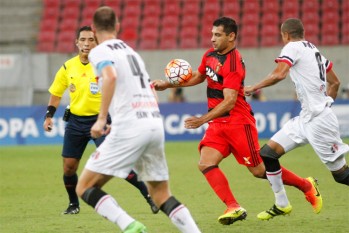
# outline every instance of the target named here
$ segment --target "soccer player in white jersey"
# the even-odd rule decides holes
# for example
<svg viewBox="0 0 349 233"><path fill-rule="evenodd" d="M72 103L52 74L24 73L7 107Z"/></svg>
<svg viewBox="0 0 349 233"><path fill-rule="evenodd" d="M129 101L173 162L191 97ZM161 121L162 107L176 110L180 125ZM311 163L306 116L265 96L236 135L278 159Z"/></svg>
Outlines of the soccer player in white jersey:
<svg viewBox="0 0 349 233"><path fill-rule="evenodd" d="M273 85L286 78L287 75L290 71L290 76L295 85L297 97L301 104L301 112L298 116L288 121L262 148L260 152L265 164L267 177L270 183L275 196L275 203L272 208L257 215L260 220L267 220L276 216L291 213L292 207L287 197L281 177L282 175L280 164L278 159L284 154L293 149L308 143L312 146L314 150L320 159L331 172L336 182L349 186L349 170L344 154L349 151L349 146L343 142L340 137L338 121L330 106L336 98L340 82L333 68L333 63L325 58L313 44L304 38L304 28L302 22L298 19L288 19L281 25L281 33L282 39L285 45L281 52L280 56L276 59L277 67L266 78L254 85L245 87L245 95L250 95L254 92L262 88ZM322 207L322 202L319 198L314 209L315 213L319 213ZM316 185L316 179L310 180Z"/></svg>
<svg viewBox="0 0 349 233"><path fill-rule="evenodd" d="M172 222L181 232L190 233L196 233L200 232L188 209L175 198L171 193L168 182L169 177L167 164L164 152L164 132L163 125L154 91L151 86L148 74L143 61L139 55L122 40L117 39L117 34L119 27L115 13L111 8L105 6L97 9L94 15L92 27L98 41L99 45L90 52L89 59L94 68L102 87L102 99L100 111L97 120L91 129L91 136L96 138L106 134L105 126L109 109L112 120L111 130L104 141L91 156L87 162L77 186L77 193L85 202L93 207L97 213L119 226L123 233L139 233L146 232L146 227L126 213L111 195L110 196L100 188L114 176L125 178L133 168L138 172L138 177L147 184L149 192L157 206L170 218Z"/></svg>

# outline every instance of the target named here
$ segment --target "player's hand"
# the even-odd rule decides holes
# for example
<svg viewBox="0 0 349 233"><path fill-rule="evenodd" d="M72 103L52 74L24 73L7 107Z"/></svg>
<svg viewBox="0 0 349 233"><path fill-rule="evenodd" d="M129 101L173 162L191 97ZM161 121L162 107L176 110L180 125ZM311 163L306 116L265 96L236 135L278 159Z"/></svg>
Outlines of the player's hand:
<svg viewBox="0 0 349 233"><path fill-rule="evenodd" d="M253 93L254 92L256 91L253 86L245 86L244 89L244 95L247 96L251 96Z"/></svg>
<svg viewBox="0 0 349 233"><path fill-rule="evenodd" d="M53 122L52 118L48 117L49 118L46 118L43 124L43 127L45 131L50 132L52 130Z"/></svg>
<svg viewBox="0 0 349 233"><path fill-rule="evenodd" d="M105 135L108 135L110 133L111 129L111 125L109 124L108 123L105 127Z"/></svg>
<svg viewBox="0 0 349 233"><path fill-rule="evenodd" d="M168 82L167 82L163 80L155 80L151 82L152 85L156 91L161 91L165 90L169 87L170 87Z"/></svg>
<svg viewBox="0 0 349 233"><path fill-rule="evenodd" d="M195 116L194 116L187 118L185 121L185 128L190 129L195 129L199 127L203 124L205 123L203 122L202 122L200 118Z"/></svg>
<svg viewBox="0 0 349 233"><path fill-rule="evenodd" d="M94 124L91 129L90 133L92 138L97 138L101 137L101 136L106 134L105 125L106 127L106 120L98 119Z"/></svg>

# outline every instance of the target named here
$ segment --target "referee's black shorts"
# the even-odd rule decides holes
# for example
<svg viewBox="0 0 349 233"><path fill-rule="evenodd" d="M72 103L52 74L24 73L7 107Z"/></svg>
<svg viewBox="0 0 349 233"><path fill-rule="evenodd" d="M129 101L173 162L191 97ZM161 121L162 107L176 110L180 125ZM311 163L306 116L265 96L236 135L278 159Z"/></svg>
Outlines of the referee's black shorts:
<svg viewBox="0 0 349 233"><path fill-rule="evenodd" d="M65 130L63 147L62 156L66 158L72 158L81 159L84 152L89 141L92 139L97 147L105 140L105 136L95 139L91 137L90 131L93 125L96 121L98 115L90 116L79 116L71 114L67 123Z"/></svg>

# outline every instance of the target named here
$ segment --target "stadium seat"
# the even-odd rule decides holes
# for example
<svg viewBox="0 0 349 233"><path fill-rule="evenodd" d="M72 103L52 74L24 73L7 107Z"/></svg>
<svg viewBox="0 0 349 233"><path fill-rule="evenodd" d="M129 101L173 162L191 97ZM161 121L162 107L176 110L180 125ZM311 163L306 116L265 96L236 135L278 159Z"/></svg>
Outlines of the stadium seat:
<svg viewBox="0 0 349 233"><path fill-rule="evenodd" d="M282 15L282 21L284 21L289 18L299 18L300 13L300 9L299 2L298 0L288 0L286 1L282 1L282 5L281 9Z"/></svg>
<svg viewBox="0 0 349 233"><path fill-rule="evenodd" d="M173 15L177 16L179 15L181 10L179 5L179 1L167 0L165 0L163 3L163 15L165 16L169 15Z"/></svg>
<svg viewBox="0 0 349 233"><path fill-rule="evenodd" d="M79 28L83 27L84 26L91 26L92 24L92 17L91 19L87 18L83 19L82 19L79 24Z"/></svg>
<svg viewBox="0 0 349 233"><path fill-rule="evenodd" d="M239 23L240 21L240 16L239 16L241 9L239 0L223 0L222 3L222 15L233 18L235 20Z"/></svg>
<svg viewBox="0 0 349 233"><path fill-rule="evenodd" d="M80 8L81 4L81 0L61 0L62 7L64 8L68 7L69 9L69 7L76 8Z"/></svg>
<svg viewBox="0 0 349 233"><path fill-rule="evenodd" d="M267 0L269 1L264 1L260 2L262 3L261 11L263 14L268 13L277 13L277 15L280 11L280 5L278 0Z"/></svg>
<svg viewBox="0 0 349 233"><path fill-rule="evenodd" d="M41 41L43 42L38 42L37 46L36 48L38 52L48 52L48 53L56 51L55 50L55 45L54 41Z"/></svg>
<svg viewBox="0 0 349 233"><path fill-rule="evenodd" d="M279 25L280 23L280 19L278 13L274 12L265 12L262 16L261 21L263 26L264 25Z"/></svg>
<svg viewBox="0 0 349 233"><path fill-rule="evenodd" d="M177 38L175 37L160 37L160 42L159 49L177 49L178 47L177 42Z"/></svg>
<svg viewBox="0 0 349 233"><path fill-rule="evenodd" d="M188 15L182 15L180 22L180 25L183 27L185 27L190 26L188 27L195 25L199 25L200 20L199 15L195 14L190 14Z"/></svg>
<svg viewBox="0 0 349 233"><path fill-rule="evenodd" d="M160 24L160 20L158 15L147 15L149 16L144 16L143 20L141 20L141 28L148 27L158 27Z"/></svg>
<svg viewBox="0 0 349 233"><path fill-rule="evenodd" d="M240 37L238 42L238 46L240 47L249 48L258 47L258 42L256 37L243 37L245 38Z"/></svg>
<svg viewBox="0 0 349 233"><path fill-rule="evenodd" d="M324 34L333 34L338 36L340 31L339 28L339 26L337 22L326 21L329 23L323 23L321 29L321 35L324 36Z"/></svg>
<svg viewBox="0 0 349 233"><path fill-rule="evenodd" d="M161 13L161 7L159 3L157 2L151 2L154 3L158 3L156 4L149 4L145 3L143 7L143 17L153 16L157 16L159 17Z"/></svg>
<svg viewBox="0 0 349 233"><path fill-rule="evenodd" d="M64 31L60 31L57 36L57 43L59 42L66 41L64 42L69 42L73 43L75 41L76 37L76 30L68 30Z"/></svg>
<svg viewBox="0 0 349 233"><path fill-rule="evenodd" d="M247 13L242 15L242 17L241 21L242 25L253 24L259 24L260 19L259 18L259 13L253 12L249 13Z"/></svg>
<svg viewBox="0 0 349 233"><path fill-rule="evenodd" d="M257 47L258 45L258 43L257 38L259 37L258 32L259 34L259 29L257 24L244 24L241 29L239 40L239 44L243 47Z"/></svg>
<svg viewBox="0 0 349 233"><path fill-rule="evenodd" d="M316 11L309 11L305 13L303 11L303 13L301 18L304 25L311 24L319 24L320 20L319 13Z"/></svg>
<svg viewBox="0 0 349 233"><path fill-rule="evenodd" d="M242 7L243 15L248 14L254 13L259 14L260 12L260 1L252 0L246 0L242 1Z"/></svg>
<svg viewBox="0 0 349 233"><path fill-rule="evenodd" d="M196 37L188 37L184 38L180 38L180 40L179 47L183 49L194 49L200 47L197 45L199 45Z"/></svg>
<svg viewBox="0 0 349 233"><path fill-rule="evenodd" d="M127 41L134 41L138 39L138 29L136 28L128 27L124 27L126 28L121 28L120 35L119 34L120 38L121 39Z"/></svg>
<svg viewBox="0 0 349 233"><path fill-rule="evenodd" d="M123 18L128 17L140 16L142 12L141 11L141 1L131 0L123 2L125 3L122 12Z"/></svg>
<svg viewBox="0 0 349 233"><path fill-rule="evenodd" d="M91 8L96 9L100 6L102 5L103 1L104 0L85 0L83 2L84 4L84 8Z"/></svg>
<svg viewBox="0 0 349 233"><path fill-rule="evenodd" d="M45 7L43 10L42 19L46 20L47 19L53 19L57 20L59 18L60 12L60 8L58 7Z"/></svg>
<svg viewBox="0 0 349 233"><path fill-rule="evenodd" d="M321 45L329 46L338 45L339 43L339 41L338 34L322 34L321 39Z"/></svg>
<svg viewBox="0 0 349 233"><path fill-rule="evenodd" d="M74 41L58 41L57 43L56 52L63 53L71 53L75 52L76 47L75 46Z"/></svg>
<svg viewBox="0 0 349 233"><path fill-rule="evenodd" d="M143 27L140 34L140 40L156 40L159 36L159 32L158 27L149 27L145 28Z"/></svg>
<svg viewBox="0 0 349 233"><path fill-rule="evenodd" d="M260 45L264 47L267 46L275 46L279 45L280 34L279 33L279 25L277 24L263 24L261 29L261 33L260 36L261 40Z"/></svg>
<svg viewBox="0 0 349 233"><path fill-rule="evenodd" d="M43 4L44 8L59 8L61 3L59 2L61 1L53 0L43 0Z"/></svg>
<svg viewBox="0 0 349 233"><path fill-rule="evenodd" d="M157 39L153 39L149 38L145 39L141 38L143 39L140 39L139 48L141 50L154 50L158 48L158 43Z"/></svg>
<svg viewBox="0 0 349 233"><path fill-rule="evenodd" d="M103 3L103 5L108 6L114 9L117 15L120 16L121 11L120 11L122 0L104 0Z"/></svg>
<svg viewBox="0 0 349 233"><path fill-rule="evenodd" d="M63 19L59 24L59 30L62 31L74 31L78 29L78 21L77 19L63 18Z"/></svg>
<svg viewBox="0 0 349 233"><path fill-rule="evenodd" d="M95 11L98 7L93 6L89 7L91 6L85 6L82 11L81 14L81 20L90 20L92 23L93 16L95 12Z"/></svg>
<svg viewBox="0 0 349 233"><path fill-rule="evenodd" d="M215 19L216 20L219 16L220 18L220 16L219 12L215 12L211 11L213 12L207 12L204 14L202 16L200 21L200 25L204 26L208 25L212 26L212 25Z"/></svg>
<svg viewBox="0 0 349 233"><path fill-rule="evenodd" d="M338 11L339 9L339 4L338 0L324 0L326 1L322 1L321 8L323 13L327 12L328 11ZM343 2L345 2L344 0Z"/></svg>
<svg viewBox="0 0 349 233"><path fill-rule="evenodd" d="M192 0L190 1L183 1L182 3L182 7L181 12L183 17L191 14L196 15L200 14L201 4L200 0Z"/></svg>
<svg viewBox="0 0 349 233"><path fill-rule="evenodd" d="M221 5L220 7L220 2L217 0L213 0L209 1L203 1L203 9L202 13L204 17L207 14L211 14L220 15Z"/></svg>
<svg viewBox="0 0 349 233"><path fill-rule="evenodd" d="M312 43L316 46L319 46L320 44L319 36L317 34L309 35L306 34L305 37L306 40Z"/></svg>
<svg viewBox="0 0 349 233"><path fill-rule="evenodd" d="M55 42L56 38L56 31L54 30L46 30L42 31L39 31L38 40L38 42Z"/></svg>
<svg viewBox="0 0 349 233"><path fill-rule="evenodd" d="M72 6L68 6L63 8L60 15L62 20L71 19L78 20L80 18L80 14L81 10L80 7Z"/></svg>
<svg viewBox="0 0 349 233"><path fill-rule="evenodd" d="M308 39L306 38L311 37L313 38L314 36L318 37L320 33L320 29L318 24L312 24L308 23L310 24L306 24L304 25L305 33L305 38Z"/></svg>
<svg viewBox="0 0 349 233"><path fill-rule="evenodd" d="M329 10L322 13L322 15L321 20L323 25L328 23L333 24L339 24L340 18L338 10L337 11Z"/></svg>
<svg viewBox="0 0 349 233"><path fill-rule="evenodd" d="M127 17L122 19L121 22L121 29L131 28L135 28L138 29L140 23L139 16L137 15L132 15L134 16Z"/></svg>
<svg viewBox="0 0 349 233"><path fill-rule="evenodd" d="M172 28L173 27L178 27L180 25L179 16L177 15L164 15L162 19L160 21L161 26L164 27L168 27Z"/></svg>
<svg viewBox="0 0 349 233"><path fill-rule="evenodd" d="M41 33L43 31L56 31L58 27L58 20L55 18L50 18L46 19L42 19L40 23L40 29Z"/></svg>

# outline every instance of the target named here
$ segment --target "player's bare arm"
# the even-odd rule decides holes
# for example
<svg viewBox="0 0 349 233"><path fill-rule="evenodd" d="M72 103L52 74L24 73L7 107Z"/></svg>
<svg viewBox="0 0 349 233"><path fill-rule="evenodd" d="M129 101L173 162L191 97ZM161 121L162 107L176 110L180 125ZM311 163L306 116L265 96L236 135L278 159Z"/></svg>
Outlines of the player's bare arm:
<svg viewBox="0 0 349 233"><path fill-rule="evenodd" d="M337 96L338 90L340 85L340 81L335 73L333 69L332 69L326 73L327 78L327 95L333 98L333 100L335 100Z"/></svg>
<svg viewBox="0 0 349 233"><path fill-rule="evenodd" d="M108 65L102 69L103 84L102 89L102 98L100 110L97 120L91 129L91 135L93 138L97 138L107 133L105 130L106 123L107 121L108 111L111 101L113 97L114 91L116 85L116 81L117 75L115 70L112 66Z"/></svg>
<svg viewBox="0 0 349 233"><path fill-rule="evenodd" d="M52 106L56 109L57 109L60 103L61 99L62 98L54 95L51 95L49 101L48 106ZM44 121L43 126L44 130L49 132L50 131L52 130L53 124L52 117L48 116L46 116Z"/></svg>
<svg viewBox="0 0 349 233"><path fill-rule="evenodd" d="M251 94L259 89L263 89L262 88L274 85L279 82L285 79L286 78L289 71L290 67L287 63L283 62L279 62L274 70L274 71L269 74L260 82L256 84L250 86L246 86L244 89L244 92L246 96L250 96Z"/></svg>
<svg viewBox="0 0 349 233"><path fill-rule="evenodd" d="M185 122L185 128L191 129L200 127L202 125L229 112L230 110L234 108L236 100L238 95L238 91L232 89L226 88L224 89L223 90L224 100L209 112L205 114L200 117L193 116L186 119Z"/></svg>
<svg viewBox="0 0 349 233"><path fill-rule="evenodd" d="M201 83L205 81L206 76L197 71L194 71L191 78L186 82L181 84L180 87L182 87L194 86ZM152 85L153 85L156 91L162 91L167 89L168 88L172 88L179 87L170 83L169 81L161 80L154 80L153 82L152 80Z"/></svg>

